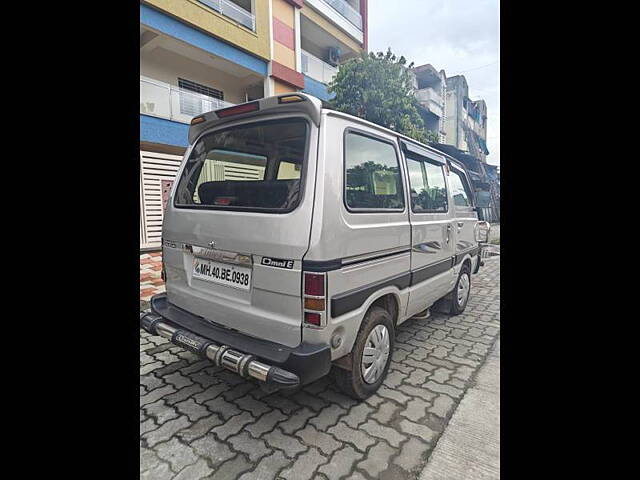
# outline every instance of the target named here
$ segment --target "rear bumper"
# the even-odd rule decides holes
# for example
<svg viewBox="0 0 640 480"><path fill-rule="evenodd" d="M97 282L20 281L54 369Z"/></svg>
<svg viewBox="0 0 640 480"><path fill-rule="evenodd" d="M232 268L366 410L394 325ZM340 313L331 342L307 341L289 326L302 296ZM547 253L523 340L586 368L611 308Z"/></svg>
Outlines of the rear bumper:
<svg viewBox="0 0 640 480"><path fill-rule="evenodd" d="M326 345L313 345L302 343L294 348L249 336L217 325L171 304L165 293L151 298L151 312L140 312L140 326L150 333L168 338L171 342L236 373L245 377L251 377L268 384L282 388L291 388L312 382L327 374L331 367L331 354L330 347Z"/></svg>

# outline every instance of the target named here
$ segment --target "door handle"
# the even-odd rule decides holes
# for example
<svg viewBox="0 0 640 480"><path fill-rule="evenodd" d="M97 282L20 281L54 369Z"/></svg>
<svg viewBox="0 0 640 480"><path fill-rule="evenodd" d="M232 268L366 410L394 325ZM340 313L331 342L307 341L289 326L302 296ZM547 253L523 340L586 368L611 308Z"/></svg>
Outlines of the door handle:
<svg viewBox="0 0 640 480"><path fill-rule="evenodd" d="M458 228L462 228L464 226L464 222L457 222L457 224Z"/></svg>
<svg viewBox="0 0 640 480"><path fill-rule="evenodd" d="M447 224L447 229L446 227L447 232L446 239L446 243L449 244L450 242L451 224Z"/></svg>

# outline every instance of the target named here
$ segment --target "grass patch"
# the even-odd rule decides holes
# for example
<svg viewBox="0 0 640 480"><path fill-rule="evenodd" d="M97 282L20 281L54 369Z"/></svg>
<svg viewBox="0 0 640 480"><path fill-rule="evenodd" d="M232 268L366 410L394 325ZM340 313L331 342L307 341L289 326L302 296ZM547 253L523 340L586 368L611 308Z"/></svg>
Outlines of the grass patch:
<svg viewBox="0 0 640 480"><path fill-rule="evenodd" d="M500 245L500 239L498 236L498 238L490 240L490 242L488 243L496 245Z"/></svg>

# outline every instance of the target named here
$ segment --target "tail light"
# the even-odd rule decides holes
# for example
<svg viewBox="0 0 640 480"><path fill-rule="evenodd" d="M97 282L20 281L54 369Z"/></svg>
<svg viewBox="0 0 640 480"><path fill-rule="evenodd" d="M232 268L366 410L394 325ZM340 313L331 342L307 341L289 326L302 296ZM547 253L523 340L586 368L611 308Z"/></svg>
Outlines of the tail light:
<svg viewBox="0 0 640 480"><path fill-rule="evenodd" d="M303 275L303 293L304 315L304 325L323 328L326 324L326 273L311 273L305 272Z"/></svg>

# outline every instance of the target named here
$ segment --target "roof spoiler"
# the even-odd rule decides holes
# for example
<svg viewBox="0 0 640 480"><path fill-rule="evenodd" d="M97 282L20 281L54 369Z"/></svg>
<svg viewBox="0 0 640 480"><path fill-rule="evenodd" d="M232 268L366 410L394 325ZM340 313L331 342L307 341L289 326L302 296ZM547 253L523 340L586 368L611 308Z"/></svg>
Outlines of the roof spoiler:
<svg viewBox="0 0 640 480"><path fill-rule="evenodd" d="M197 116L192 119L188 135L189 143L192 144L202 132L213 127L230 121L276 113L302 113L308 115L318 127L320 122L322 104L320 100L313 96L297 92L286 94L264 98L205 113Z"/></svg>

